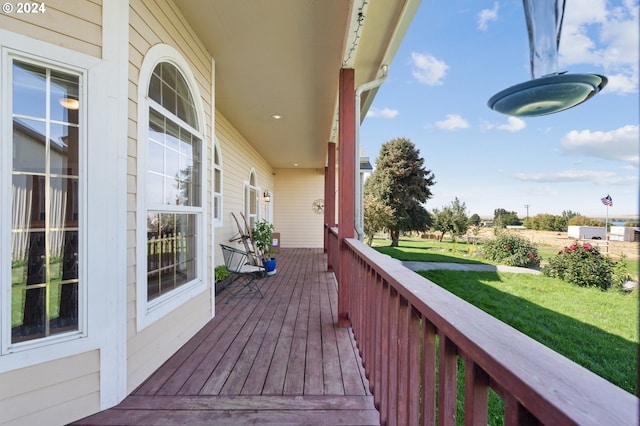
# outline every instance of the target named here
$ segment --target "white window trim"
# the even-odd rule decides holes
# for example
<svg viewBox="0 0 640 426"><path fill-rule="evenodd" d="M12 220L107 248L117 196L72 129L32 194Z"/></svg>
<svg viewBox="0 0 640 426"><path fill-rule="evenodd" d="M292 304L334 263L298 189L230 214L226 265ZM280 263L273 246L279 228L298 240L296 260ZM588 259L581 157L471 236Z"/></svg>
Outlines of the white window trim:
<svg viewBox="0 0 640 426"><path fill-rule="evenodd" d="M250 207L250 193L252 189L256 191L256 205L255 222L259 221L261 218L261 195L260 188L258 184L257 174L256 169L252 167L249 173L249 178L243 182L243 211L246 218L248 224L251 225L251 216L249 211ZM251 185L251 175L254 179L254 185Z"/></svg>
<svg viewBox="0 0 640 426"><path fill-rule="evenodd" d="M141 67L138 85L138 138L137 191L137 214L136 299L137 313L136 317L137 331L144 329L185 303L208 289L206 246L207 235L206 220L208 216L206 203L207 197L206 176L208 164L206 160L207 153L206 124L201 96L190 66L178 51L170 45L159 44L152 47L146 54ZM178 68L184 77L194 99L199 129L198 136L202 137L201 190L202 210L198 209L200 213L197 225L198 233L198 252L197 279L151 301L147 301L147 256L146 211L151 208L146 201L146 167L149 113L150 105L157 109L158 105L149 98L147 93L151 76L156 65L161 62L169 62Z"/></svg>
<svg viewBox="0 0 640 426"><path fill-rule="evenodd" d="M223 226L223 216L224 209L223 205L224 193L224 186L222 150L218 138L214 138L212 157L212 184L213 186L211 190L212 196L212 220L213 226L217 228ZM215 171L220 170L220 192L215 194ZM215 207L214 200L217 194L219 197L220 218L215 218ZM219 161L219 165L215 165L215 153L217 150Z"/></svg>
<svg viewBox="0 0 640 426"><path fill-rule="evenodd" d="M81 200L79 223L81 233L80 242L83 258L79 266L82 291L79 295L79 330L12 345L10 335L11 314L10 297L11 268L3 268L0 277L0 373L86 352L105 347L105 335L114 325L101 320L106 317L109 310L105 304L106 300L113 301L112 292L104 283L120 269L116 266L106 273L107 266L98 264L98 258L103 264L108 253L113 253L116 249L119 234L101 246L91 241L105 241L105 230L91 229L91 224L109 220L109 214L114 213L103 206L114 201L115 191L105 181L103 173L114 166L105 166L104 158L110 158L108 145L109 133L104 117L111 116L112 105L107 102L108 91L97 87L109 80L110 70L113 65L94 57L4 30L0 28L0 84L2 88L0 100L0 117L3 141L12 141L11 108L11 65L14 58L38 64L48 68L81 74L81 92L86 106L81 113ZM12 209L0 209L0 259L10 259ZM12 167L11 143L3 143L0 147L0 188L11 188L10 171ZM6 206L11 205L11 191L4 191L0 196L0 204ZM97 158L102 158L101 164L91 168Z"/></svg>
<svg viewBox="0 0 640 426"><path fill-rule="evenodd" d="M87 250L87 175L88 162L87 157L87 108L83 106L80 110L79 123L79 158L80 166L78 180L81 204L78 221L78 252L81 253L78 268L78 330L57 334L13 344L11 342L11 333L6 331L6 324L11 324L11 308L10 276L7 285L9 289L6 297L2 298L2 320L3 330L0 354L4 355L16 352L27 351L60 342L64 342L87 336L87 262L86 256ZM12 65L13 61L20 61L44 68L59 71L73 75L79 75L79 97L80 105L87 106L87 78L88 70L74 67L52 60L36 57L5 49L3 53L3 72L6 77L5 85L7 96L13 91L8 87L13 78ZM7 111L7 116L3 116L6 142L13 140L12 129L10 118L12 111ZM2 165L6 175L12 169L11 154L3 152L2 157L7 159L8 164ZM9 150L10 143L6 143L4 149ZM12 205L12 199L5 205ZM10 259L9 255L1 259Z"/></svg>

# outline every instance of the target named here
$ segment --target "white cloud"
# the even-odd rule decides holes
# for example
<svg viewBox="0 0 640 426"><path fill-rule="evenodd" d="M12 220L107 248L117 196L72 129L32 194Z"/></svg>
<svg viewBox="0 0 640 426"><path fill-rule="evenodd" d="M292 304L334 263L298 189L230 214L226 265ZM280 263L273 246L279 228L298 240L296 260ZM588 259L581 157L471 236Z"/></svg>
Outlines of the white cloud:
<svg viewBox="0 0 640 426"><path fill-rule="evenodd" d="M497 20L499 7L498 2L495 2L493 9L484 9L479 13L478 18L478 29L485 31L488 29L488 22Z"/></svg>
<svg viewBox="0 0 640 426"><path fill-rule="evenodd" d="M388 119L395 118L399 113L399 111L387 108L380 109L378 108L372 108L367 112L366 117L375 118L384 118Z"/></svg>
<svg viewBox="0 0 640 426"><path fill-rule="evenodd" d="M571 183L585 183L598 185L637 186L638 182L638 176L634 175L620 175L612 171L586 170L567 170L563 171L542 173L518 173L512 176L521 181L531 182L536 184L540 184L544 183L548 184Z"/></svg>
<svg viewBox="0 0 640 426"><path fill-rule="evenodd" d="M526 126L526 122L523 120L516 117L508 117L508 120L506 124L497 125L484 121L481 123L481 127L485 130L497 129L500 130L512 132L517 132L524 129Z"/></svg>
<svg viewBox="0 0 640 426"><path fill-rule="evenodd" d="M526 122L523 120L516 117L509 117L508 119L508 123L506 124L501 125L497 126L497 129L512 132L517 132L524 129L526 126Z"/></svg>
<svg viewBox="0 0 640 426"><path fill-rule="evenodd" d="M584 64L602 67L604 74L609 77L610 81L604 91L623 94L638 92L638 65L640 61L640 51L639 44L640 36L637 0L626 0L616 7L612 7L606 0L583 0L576 6L567 5L564 18L559 51L560 55L559 62L560 70L564 70L573 65Z"/></svg>
<svg viewBox="0 0 640 426"><path fill-rule="evenodd" d="M414 68L412 71L412 75L421 83L433 86L443 84L443 80L449 67L445 62L429 54L424 54L412 52L411 56Z"/></svg>
<svg viewBox="0 0 640 426"><path fill-rule="evenodd" d="M456 114L447 114L445 120L439 121L435 123L438 128L446 130L454 130L462 128L468 128L469 126L468 122L460 116Z"/></svg>
<svg viewBox="0 0 640 426"><path fill-rule="evenodd" d="M518 173L513 176L517 179L523 181L555 183L566 182L601 182L608 181L616 176L615 172L605 171L583 170L565 170L565 171L542 173Z"/></svg>
<svg viewBox="0 0 640 426"><path fill-rule="evenodd" d="M640 162L640 157L638 141L640 137L640 126L636 125L628 125L608 132L584 130L580 131L575 130L571 131L564 136L561 141L562 149L567 153L571 154L588 156L611 160L629 162L637 168Z"/></svg>

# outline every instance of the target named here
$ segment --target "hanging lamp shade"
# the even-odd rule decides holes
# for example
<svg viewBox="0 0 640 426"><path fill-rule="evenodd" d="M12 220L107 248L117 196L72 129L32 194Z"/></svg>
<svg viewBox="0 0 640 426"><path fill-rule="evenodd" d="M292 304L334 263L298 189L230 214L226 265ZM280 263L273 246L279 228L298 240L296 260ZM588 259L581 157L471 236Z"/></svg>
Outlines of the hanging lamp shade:
<svg viewBox="0 0 640 426"><path fill-rule="evenodd" d="M524 117L546 115L566 110L582 103L594 96L604 88L608 81L605 76L597 74L570 74L557 71L558 50L565 7L565 0L523 0L528 32L530 52L531 80L510 87L497 93L489 99L488 106L495 111L511 116Z"/></svg>

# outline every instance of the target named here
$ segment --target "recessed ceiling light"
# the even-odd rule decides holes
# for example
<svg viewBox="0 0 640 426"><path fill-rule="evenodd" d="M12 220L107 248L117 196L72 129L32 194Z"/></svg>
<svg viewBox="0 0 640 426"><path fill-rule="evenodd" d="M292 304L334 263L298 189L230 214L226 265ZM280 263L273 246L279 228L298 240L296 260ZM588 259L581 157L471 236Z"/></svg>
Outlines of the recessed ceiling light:
<svg viewBox="0 0 640 426"><path fill-rule="evenodd" d="M272 117L273 119L278 120L282 119L283 117L282 115L278 114L273 114Z"/></svg>
<svg viewBox="0 0 640 426"><path fill-rule="evenodd" d="M297 163L292 164L295 166L293 167L297 167L300 165Z"/></svg>

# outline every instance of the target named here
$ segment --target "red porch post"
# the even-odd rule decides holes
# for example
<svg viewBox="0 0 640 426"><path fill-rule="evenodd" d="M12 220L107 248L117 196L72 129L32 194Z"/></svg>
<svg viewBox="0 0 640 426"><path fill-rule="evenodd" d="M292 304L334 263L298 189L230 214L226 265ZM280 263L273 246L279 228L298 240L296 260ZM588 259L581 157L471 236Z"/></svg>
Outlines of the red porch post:
<svg viewBox="0 0 640 426"><path fill-rule="evenodd" d="M339 110L339 162L338 221L339 259L338 288L338 327L350 327L349 310L349 287L348 276L349 268L347 264L348 260L346 252L345 238L354 238L355 218L355 170L356 164L355 141L355 69L340 69Z"/></svg>
<svg viewBox="0 0 640 426"><path fill-rule="evenodd" d="M327 167L325 167L325 187L324 222L325 227L324 238L324 253L328 252L329 248L329 235L331 227L335 226L335 199L336 195L335 186L335 175L336 171L335 156L335 142L329 142L328 144ZM332 265L328 265L330 270Z"/></svg>

